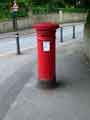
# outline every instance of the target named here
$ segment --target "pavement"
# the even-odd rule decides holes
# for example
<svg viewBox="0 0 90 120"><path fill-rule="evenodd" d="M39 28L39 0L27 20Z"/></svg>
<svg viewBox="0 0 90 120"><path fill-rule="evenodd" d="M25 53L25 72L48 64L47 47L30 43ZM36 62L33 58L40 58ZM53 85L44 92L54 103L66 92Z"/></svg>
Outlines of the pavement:
<svg viewBox="0 0 90 120"><path fill-rule="evenodd" d="M31 49L24 51L22 55L18 56L14 54L12 54L8 56L0 57L0 88L0 120L90 120L90 70L90 66L82 52L84 45L84 41L82 40L78 40L72 41L71 39L71 41L63 43L58 43L58 45L56 51L56 78L58 85L56 88L48 89L42 88L38 86L37 73L37 52L36 48L31 50Z"/></svg>

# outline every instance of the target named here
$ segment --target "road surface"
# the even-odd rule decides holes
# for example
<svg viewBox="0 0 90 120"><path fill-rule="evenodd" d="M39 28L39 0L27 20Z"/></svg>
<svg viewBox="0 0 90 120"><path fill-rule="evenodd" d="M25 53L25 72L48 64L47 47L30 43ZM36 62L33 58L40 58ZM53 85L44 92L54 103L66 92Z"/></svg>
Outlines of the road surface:
<svg viewBox="0 0 90 120"><path fill-rule="evenodd" d="M33 81L35 77L36 65L37 64L36 59L36 51L34 50L29 50L26 54L18 56L12 56L0 57L0 120L4 120L4 119L13 104L15 107L15 101L17 97L26 84L32 80ZM16 42L14 38L6 38L8 39L1 40L0 43L0 54L3 54L9 52L16 52ZM22 50L25 48L35 48L36 46L36 36L34 32L31 36L31 33L29 36L29 34L25 36L20 37L20 42ZM72 27L65 27L64 30L64 42L66 42L70 40L72 40ZM76 30L77 31L76 34L77 39L74 39L74 41L78 41L82 39L83 39L83 24L79 25L77 25ZM60 60L58 60L58 64L62 58L62 61L65 60L62 56L66 56L62 52L64 49L63 45L62 48L58 51L58 55L61 55ZM57 45L60 45L60 29L58 29L56 34L57 38ZM69 52L70 52L69 55L73 50L73 47L71 48L70 49L71 45L69 45L69 49L71 50L65 50ZM74 60L73 58L73 63L71 65L71 61L72 59L69 58L69 63L71 66L74 65ZM75 73L81 73L79 71L83 69L82 68L80 69ZM66 64L66 60L65 63L61 63L62 67L63 68L64 64ZM63 73L64 71L66 76L67 74L67 72L62 70ZM76 45L74 48L77 49L76 47L79 44L76 44ZM74 75L70 73L72 72L71 70L69 75L73 75L72 76ZM68 66L68 61L67 64L66 66ZM20 119L16 119L14 120L18 120ZM66 69L66 68L64 69L65 71ZM76 68L76 63L75 66ZM79 67L81 67L80 65ZM82 74L78 74L80 75ZM75 78L74 76L73 78ZM11 120L13 120L12 118ZM59 47L60 49L60 46ZM74 57L75 59L75 56ZM81 76L80 77L81 79Z"/></svg>
<svg viewBox="0 0 90 120"><path fill-rule="evenodd" d="M16 53L16 47L17 49L16 45L16 41L15 34L12 36L13 35L9 35L9 37L5 37L4 39L4 33L3 35L0 39L0 55L6 54L9 53ZM24 49L32 48L35 48L37 44L36 39L36 34L34 33L30 34L32 33L29 34L29 33L25 35L21 35L20 38L20 47L22 52ZM66 41L72 40L72 35L73 34L72 30L72 26L69 26L65 27L64 25L63 29L64 27L63 32L63 36L64 42L68 42ZM76 40L83 39L83 35L84 25L85 24L81 23L77 25L76 26L76 39L73 39L74 40ZM56 35L57 47L60 42L60 29L61 28L57 29Z"/></svg>

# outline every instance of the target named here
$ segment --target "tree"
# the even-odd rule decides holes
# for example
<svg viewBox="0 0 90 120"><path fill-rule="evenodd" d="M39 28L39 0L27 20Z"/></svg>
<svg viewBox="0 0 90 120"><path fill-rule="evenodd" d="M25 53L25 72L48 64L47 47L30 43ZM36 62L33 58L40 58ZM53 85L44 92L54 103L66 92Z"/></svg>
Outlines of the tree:
<svg viewBox="0 0 90 120"><path fill-rule="evenodd" d="M90 0L80 0L81 6L86 8L90 8Z"/></svg>

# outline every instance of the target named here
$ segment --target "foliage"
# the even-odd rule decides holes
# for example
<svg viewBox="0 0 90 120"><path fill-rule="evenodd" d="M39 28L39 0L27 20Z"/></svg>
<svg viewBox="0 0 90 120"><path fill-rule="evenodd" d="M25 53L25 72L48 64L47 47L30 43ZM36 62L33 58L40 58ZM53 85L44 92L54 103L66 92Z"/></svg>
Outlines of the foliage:
<svg viewBox="0 0 90 120"><path fill-rule="evenodd" d="M63 1L64 0L60 1L62 0L48 0L50 1L46 0L41 0L43 1L37 0L38 1L34 0L32 2L32 7L51 7L49 8L58 7L65 7L65 5Z"/></svg>
<svg viewBox="0 0 90 120"><path fill-rule="evenodd" d="M80 8L59 8L53 7L52 10L49 6L49 8L47 7L41 8L43 7L36 7L34 8L33 6L32 12L33 10L33 14L41 14L54 13L52 12L58 13L60 10L64 12L68 12L71 13L69 12L73 13L71 12L76 13L80 13L87 12L87 10L83 8L84 9Z"/></svg>
<svg viewBox="0 0 90 120"><path fill-rule="evenodd" d="M58 12L59 10L63 10L65 12L82 12L86 10L82 9L83 10L76 8L78 9L74 9L74 8L76 5L76 1L78 2L79 0L16 0L18 5L19 5L19 8L18 17L24 17L28 15L28 12L30 8L31 8L34 14L39 14L37 13L44 14L54 12ZM13 17L12 16L11 11L11 7L13 4L13 0L0 0L0 19L9 18ZM85 4L86 9L88 5L89 7L90 4L87 3L90 3L89 0L80 0L81 1L81 5L82 7ZM80 7L80 6L76 6L79 7ZM65 9L60 9L63 8Z"/></svg>
<svg viewBox="0 0 90 120"><path fill-rule="evenodd" d="M90 0L80 0L81 6L82 7L88 9L90 9Z"/></svg>
<svg viewBox="0 0 90 120"><path fill-rule="evenodd" d="M6 18L10 19L12 17L12 13L11 8L13 4L13 0L0 0L0 19L8 19ZM19 5L19 11L17 15L19 16L17 17L24 17L28 15L29 5L30 7L31 1L32 0L17 0L17 4Z"/></svg>

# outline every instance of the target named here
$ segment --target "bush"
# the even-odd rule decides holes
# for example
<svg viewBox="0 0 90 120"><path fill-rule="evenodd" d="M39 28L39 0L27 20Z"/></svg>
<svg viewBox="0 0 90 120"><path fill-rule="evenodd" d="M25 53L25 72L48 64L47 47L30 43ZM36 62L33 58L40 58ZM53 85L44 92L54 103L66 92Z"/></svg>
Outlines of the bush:
<svg viewBox="0 0 90 120"><path fill-rule="evenodd" d="M11 10L10 5L8 8L8 4L0 4L0 20L3 20L12 19L13 15L12 11ZM19 12L18 10L17 15L19 17L26 17L28 15L28 11L27 6L25 6L21 4L19 8Z"/></svg>
<svg viewBox="0 0 90 120"><path fill-rule="evenodd" d="M8 9L8 5L6 4L0 4L0 19L3 19L11 17L10 16L9 10Z"/></svg>
<svg viewBox="0 0 90 120"><path fill-rule="evenodd" d="M48 6L46 7L32 7L33 14L41 14L54 13L52 12L58 13L61 9L61 11L66 12L72 13L73 12L80 13L87 12L87 10L83 8L84 9L78 8L58 8L54 6L50 6L52 7Z"/></svg>
<svg viewBox="0 0 90 120"><path fill-rule="evenodd" d="M19 10L17 14L17 17L24 17L28 16L28 14L26 10L22 8L22 9Z"/></svg>

